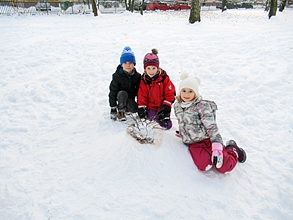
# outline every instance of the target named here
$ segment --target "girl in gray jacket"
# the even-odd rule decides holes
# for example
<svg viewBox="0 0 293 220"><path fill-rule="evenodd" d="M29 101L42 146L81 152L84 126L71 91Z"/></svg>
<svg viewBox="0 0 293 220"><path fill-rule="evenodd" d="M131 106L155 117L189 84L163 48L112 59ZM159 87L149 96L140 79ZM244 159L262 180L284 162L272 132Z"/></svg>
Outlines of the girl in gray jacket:
<svg viewBox="0 0 293 220"><path fill-rule="evenodd" d="M175 114L178 121L179 129L179 135L184 143L188 146L190 152L193 160L198 169L202 171L207 171L214 165L216 169L221 173L224 173L232 171L238 162L244 163L246 159L246 152L241 148L239 148L234 140L230 140L224 145L216 123L216 116L215 111L217 110L217 106L215 102L206 100L203 100L199 93L198 86L200 82L199 78L190 76L186 73L182 73L181 78L182 80L179 87L179 95L176 97L177 101L174 105Z"/></svg>

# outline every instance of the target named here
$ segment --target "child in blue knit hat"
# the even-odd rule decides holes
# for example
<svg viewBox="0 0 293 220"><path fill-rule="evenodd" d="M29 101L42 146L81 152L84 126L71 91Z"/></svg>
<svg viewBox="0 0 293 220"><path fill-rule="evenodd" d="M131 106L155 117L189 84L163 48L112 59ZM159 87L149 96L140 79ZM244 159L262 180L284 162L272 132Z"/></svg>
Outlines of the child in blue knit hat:
<svg viewBox="0 0 293 220"><path fill-rule="evenodd" d="M110 119L115 120L118 118L119 121L126 121L125 112L127 110L133 113L137 112L137 103L136 101L137 93L141 77L141 74L137 72L135 67L136 63L135 55L129 46L126 46L123 50L120 59L120 63L117 68L115 72L112 76L112 80L109 87L110 90L109 95L109 102L111 110L110 113Z"/></svg>

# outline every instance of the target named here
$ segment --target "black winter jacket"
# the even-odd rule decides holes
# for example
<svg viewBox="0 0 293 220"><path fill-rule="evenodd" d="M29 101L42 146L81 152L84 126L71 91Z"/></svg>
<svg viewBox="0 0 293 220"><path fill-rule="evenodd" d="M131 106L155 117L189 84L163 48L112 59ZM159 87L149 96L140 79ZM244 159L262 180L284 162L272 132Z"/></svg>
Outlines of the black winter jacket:
<svg viewBox="0 0 293 220"><path fill-rule="evenodd" d="M122 90L127 92L128 94L128 98L130 99L134 99L137 95L137 93L141 77L141 74L137 72L135 68L134 67L133 74L129 74L124 71L121 65L118 65L116 71L112 76L112 80L109 87L110 90L109 95L109 101L110 107L114 107L117 106L117 96L118 92Z"/></svg>

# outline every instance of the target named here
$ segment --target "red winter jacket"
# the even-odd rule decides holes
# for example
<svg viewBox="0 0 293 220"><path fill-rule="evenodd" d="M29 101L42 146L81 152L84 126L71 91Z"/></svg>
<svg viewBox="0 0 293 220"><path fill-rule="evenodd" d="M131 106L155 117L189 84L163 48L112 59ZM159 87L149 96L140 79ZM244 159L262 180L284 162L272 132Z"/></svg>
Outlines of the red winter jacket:
<svg viewBox="0 0 293 220"><path fill-rule="evenodd" d="M171 108L172 103L174 102L175 96L175 88L172 82L167 74L164 70L160 69L161 73L156 75L152 78L151 78L145 73L142 75L141 80L138 91L138 107L146 107L146 109L150 109L153 110L158 111L158 108L163 105L169 106Z"/></svg>

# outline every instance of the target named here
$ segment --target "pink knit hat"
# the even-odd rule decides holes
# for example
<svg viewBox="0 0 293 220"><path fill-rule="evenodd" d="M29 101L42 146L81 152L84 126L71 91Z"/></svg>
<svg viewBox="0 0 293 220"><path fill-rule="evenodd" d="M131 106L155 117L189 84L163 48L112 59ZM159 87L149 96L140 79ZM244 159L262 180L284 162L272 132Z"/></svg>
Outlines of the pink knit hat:
<svg viewBox="0 0 293 220"><path fill-rule="evenodd" d="M155 67L159 68L159 59L157 55L158 54L158 50L154 48L153 50L152 48L152 53L147 53L144 58L143 62L144 66L144 68L145 70L147 66L157 66Z"/></svg>

